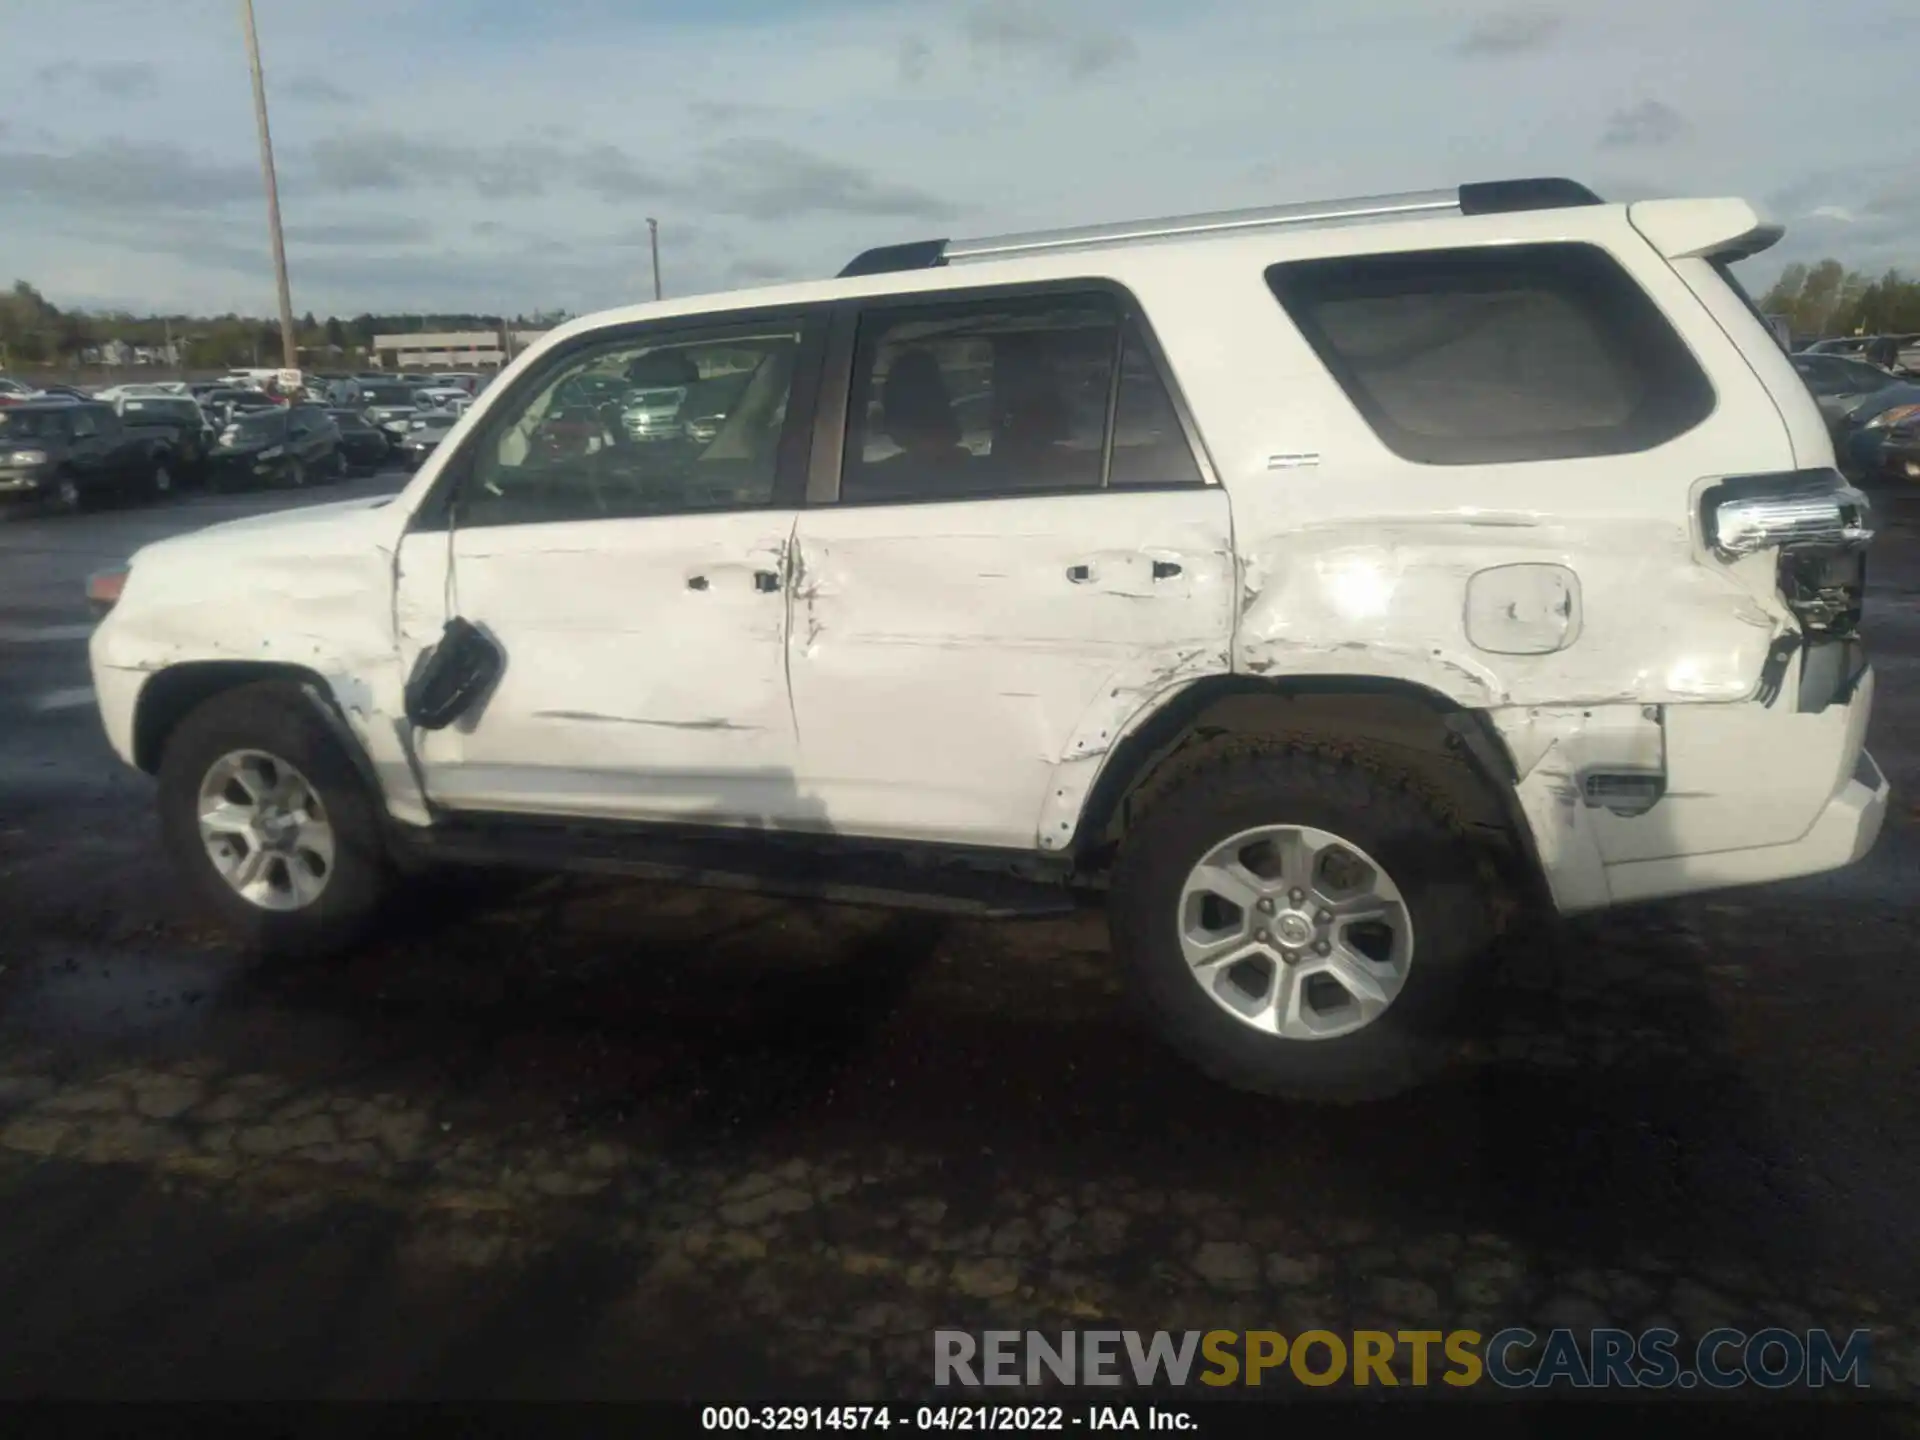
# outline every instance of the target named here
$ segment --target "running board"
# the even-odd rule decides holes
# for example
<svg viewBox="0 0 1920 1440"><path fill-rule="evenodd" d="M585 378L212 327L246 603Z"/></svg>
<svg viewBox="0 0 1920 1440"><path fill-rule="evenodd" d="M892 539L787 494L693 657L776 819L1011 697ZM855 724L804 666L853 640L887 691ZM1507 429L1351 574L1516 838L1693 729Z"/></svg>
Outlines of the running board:
<svg viewBox="0 0 1920 1440"><path fill-rule="evenodd" d="M396 843L411 855L427 861L613 876L890 909L908 909L992 919L1037 918L1072 913L1081 903L1067 884L1064 871L1038 875L1015 874L1014 866L1042 864L1021 853L848 842L837 838L585 823L529 821L519 817L466 817L428 827L396 826Z"/></svg>

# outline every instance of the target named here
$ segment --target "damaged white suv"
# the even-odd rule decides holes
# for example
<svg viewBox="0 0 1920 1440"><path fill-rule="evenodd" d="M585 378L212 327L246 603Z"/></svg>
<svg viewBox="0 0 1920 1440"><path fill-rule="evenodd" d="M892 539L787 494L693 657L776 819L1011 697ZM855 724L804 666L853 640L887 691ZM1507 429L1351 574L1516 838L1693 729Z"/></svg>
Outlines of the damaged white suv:
<svg viewBox="0 0 1920 1440"><path fill-rule="evenodd" d="M1268 1093L1345 1099L1395 1091L1451 1053L1445 1004L1497 931L1532 905L1563 913L1822 871L1860 858L1880 831L1889 788L1862 746L1874 685L1858 635L1869 511L1838 474L1819 410L1726 268L1779 236L1737 199L1605 203L1569 181L1510 181L1411 195L868 251L832 281L638 306L569 323L526 353L480 398L401 495L253 518L142 549L90 651L106 732L124 760L158 776L164 834L198 896L264 950L313 953L353 943L410 857L606 871L991 914L1043 913L1104 890L1116 951L1166 1038L1216 1077Z"/></svg>

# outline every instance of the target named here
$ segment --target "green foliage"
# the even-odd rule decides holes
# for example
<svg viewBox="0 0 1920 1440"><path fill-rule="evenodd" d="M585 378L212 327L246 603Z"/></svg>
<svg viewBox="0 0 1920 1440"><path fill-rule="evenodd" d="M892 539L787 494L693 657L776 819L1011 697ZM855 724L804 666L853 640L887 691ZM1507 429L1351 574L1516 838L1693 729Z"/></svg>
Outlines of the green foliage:
<svg viewBox="0 0 1920 1440"><path fill-rule="evenodd" d="M1844 268L1840 261L1828 258L1811 267L1801 263L1789 264L1757 304L1765 313L1788 315L1796 336L1809 337L1888 333L1920 333L1920 279L1908 279L1892 268L1876 279Z"/></svg>
<svg viewBox="0 0 1920 1440"><path fill-rule="evenodd" d="M111 341L156 348L171 342L177 347L182 368L202 369L278 364L282 355L278 320L240 315L194 316L181 314L137 316L128 313L64 311L50 302L30 283L21 279L0 296L0 368L70 368L80 365L86 351ZM500 316L454 315L358 315L349 320L331 316L322 319L309 312L296 322L296 340L307 368L326 370L361 363L374 335L435 330L496 329ZM522 329L530 325L527 317L512 317L511 324Z"/></svg>

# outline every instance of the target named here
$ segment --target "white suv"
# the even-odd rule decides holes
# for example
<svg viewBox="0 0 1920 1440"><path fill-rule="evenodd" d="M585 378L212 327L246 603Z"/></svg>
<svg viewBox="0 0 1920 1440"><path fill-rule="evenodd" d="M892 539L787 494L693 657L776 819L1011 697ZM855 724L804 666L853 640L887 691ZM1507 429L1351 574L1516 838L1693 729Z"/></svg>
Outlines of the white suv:
<svg viewBox="0 0 1920 1440"><path fill-rule="evenodd" d="M845 899L1026 915L1105 891L1115 948L1166 1038L1213 1075L1264 1092L1343 1099L1392 1092L1452 1053L1444 1005L1495 933L1531 905L1562 913L1823 871L1862 857L1881 828L1889 788L1862 746L1874 684L1858 638L1868 507L1840 478L1817 406L1726 268L1780 235L1737 199L1605 203L1569 181L1511 181L1412 195L868 251L832 281L638 306L575 321L545 337L480 398L401 495L252 518L142 549L90 653L107 734L123 759L157 776L164 833L197 894L264 950L310 952L352 944L408 857L585 868ZM669 372L704 425L636 442L623 410Z"/></svg>

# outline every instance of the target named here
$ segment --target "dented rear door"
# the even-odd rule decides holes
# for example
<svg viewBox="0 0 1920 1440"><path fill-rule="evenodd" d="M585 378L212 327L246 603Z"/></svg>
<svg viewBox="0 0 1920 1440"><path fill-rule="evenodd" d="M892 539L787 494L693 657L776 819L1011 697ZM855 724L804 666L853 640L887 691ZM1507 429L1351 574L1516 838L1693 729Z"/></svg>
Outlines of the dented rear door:
<svg viewBox="0 0 1920 1440"><path fill-rule="evenodd" d="M799 516L789 652L801 785L837 832L1034 849L1056 778L1078 760L1093 768L1134 717L1194 677L1227 670L1235 591L1229 508L1128 296L1068 287L869 308L840 316L826 386L844 385L848 402L817 435L809 503Z"/></svg>

